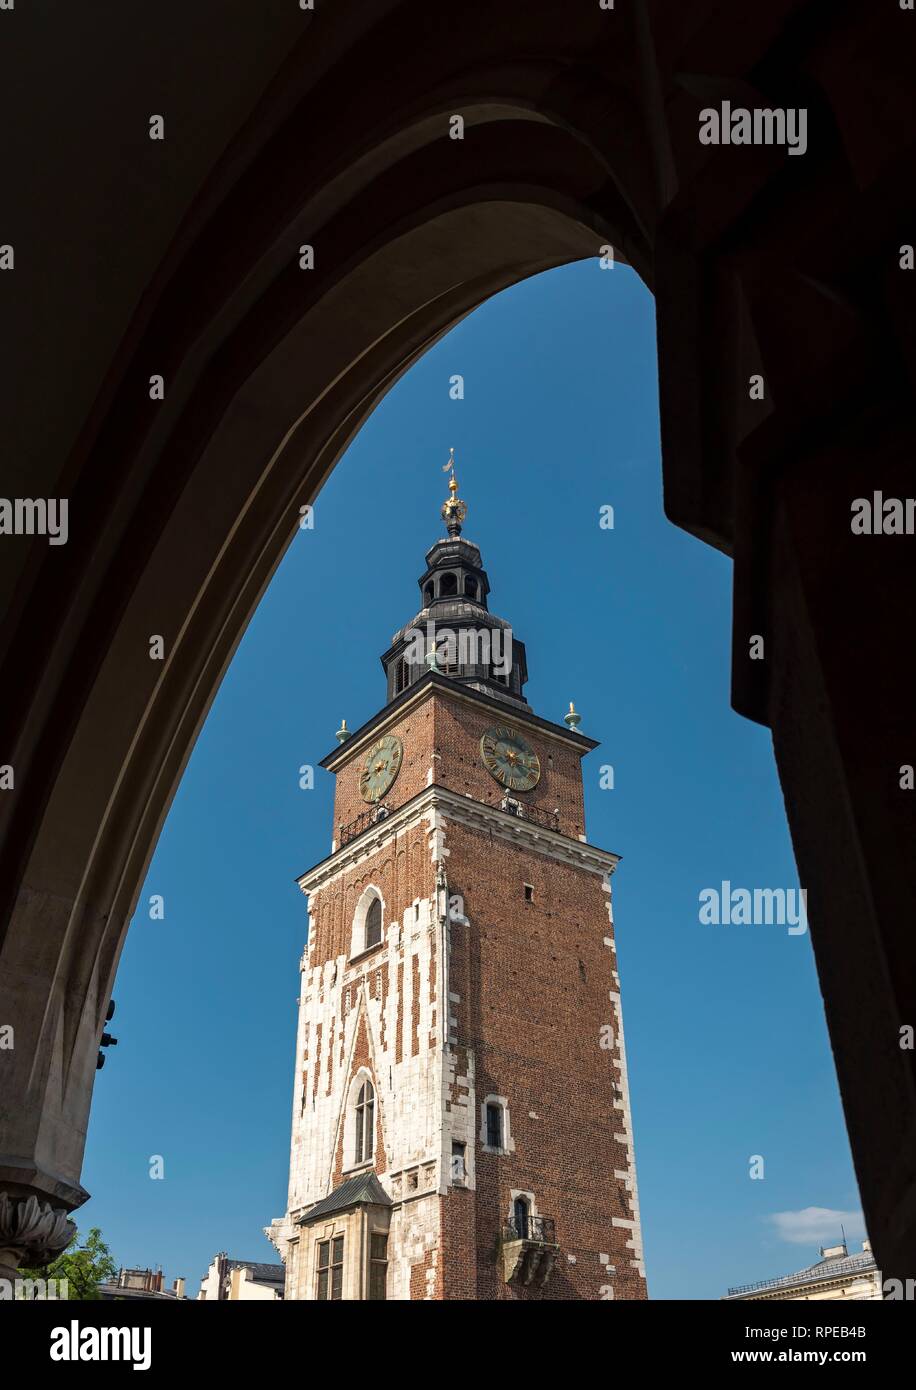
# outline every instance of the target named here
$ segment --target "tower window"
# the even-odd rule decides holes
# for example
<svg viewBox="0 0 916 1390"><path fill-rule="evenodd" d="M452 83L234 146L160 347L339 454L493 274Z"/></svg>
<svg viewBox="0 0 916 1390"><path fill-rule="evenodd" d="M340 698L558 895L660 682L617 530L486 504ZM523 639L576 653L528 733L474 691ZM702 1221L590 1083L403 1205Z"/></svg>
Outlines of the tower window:
<svg viewBox="0 0 916 1390"><path fill-rule="evenodd" d="M377 1301L386 1299L387 1267L387 1243L388 1237L386 1233L371 1233L370 1240L369 1299Z"/></svg>
<svg viewBox="0 0 916 1390"><path fill-rule="evenodd" d="M486 1143L488 1148L495 1149L501 1149L503 1128L502 1121L502 1108L497 1104L489 1103L486 1107Z"/></svg>
<svg viewBox="0 0 916 1390"><path fill-rule="evenodd" d="M525 883L524 886L524 893L525 901L532 902L534 897L534 890L533 885Z"/></svg>
<svg viewBox="0 0 916 1390"><path fill-rule="evenodd" d="M382 905L380 899L374 898L370 906L366 918L365 943L365 950L380 944L382 937Z"/></svg>
<svg viewBox="0 0 916 1390"><path fill-rule="evenodd" d="M343 1273L343 1258L344 1236L336 1236L332 1240L319 1242L317 1247L318 1259L318 1267L316 1296L318 1300L329 1300L338 1301L342 1300Z"/></svg>
<svg viewBox="0 0 916 1390"><path fill-rule="evenodd" d="M482 1098L480 1106L480 1118L479 1141L485 1151L501 1154L514 1152L515 1146L511 1136L510 1112L507 1097L492 1094Z"/></svg>
<svg viewBox="0 0 916 1390"><path fill-rule="evenodd" d="M425 587L424 592L424 600L426 604L432 603L434 598L434 587L432 583L428 583Z"/></svg>
<svg viewBox="0 0 916 1390"><path fill-rule="evenodd" d="M529 1239L530 1204L525 1197L518 1196L513 1203L513 1223L516 1234L521 1239Z"/></svg>
<svg viewBox="0 0 916 1390"><path fill-rule="evenodd" d="M399 693L406 688L409 683L409 670L406 658L401 658L397 664L395 674L395 693Z"/></svg>
<svg viewBox="0 0 916 1390"><path fill-rule="evenodd" d="M452 1183L463 1184L466 1178L466 1146L463 1142L452 1141L451 1173Z"/></svg>
<svg viewBox="0 0 916 1390"><path fill-rule="evenodd" d="M439 587L439 597L445 597L457 595L457 583L456 576L451 573L447 573L441 576Z"/></svg>
<svg viewBox="0 0 916 1390"><path fill-rule="evenodd" d="M478 596L478 588L477 581L471 576L466 576L464 582L464 595L476 601Z"/></svg>
<svg viewBox="0 0 916 1390"><path fill-rule="evenodd" d="M355 1128L354 1163L358 1164L371 1159L374 1151L374 1088L367 1079L360 1088L355 1109Z"/></svg>
<svg viewBox="0 0 916 1390"><path fill-rule="evenodd" d="M437 643L438 670L445 674L457 674L460 668L459 655L459 645L453 633L449 632Z"/></svg>

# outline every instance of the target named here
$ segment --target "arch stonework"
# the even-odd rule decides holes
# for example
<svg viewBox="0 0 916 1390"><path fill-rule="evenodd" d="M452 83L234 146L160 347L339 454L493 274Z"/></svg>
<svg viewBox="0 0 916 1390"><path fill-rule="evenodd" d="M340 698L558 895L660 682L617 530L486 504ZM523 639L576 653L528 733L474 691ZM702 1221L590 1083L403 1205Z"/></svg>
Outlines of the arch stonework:
<svg viewBox="0 0 916 1390"><path fill-rule="evenodd" d="M376 0L306 15L284 0L197 0L193 21L159 14L143 47L122 36L124 62L110 63L122 17L85 6L55 18L55 51L82 57L48 70L47 35L25 14L2 58L16 69L7 186L17 210L17 271L4 279L6 322L18 349L0 390L8 437L6 494L69 498L69 543L6 536L0 556L0 762L15 767L15 788L0 794L0 1023L15 1024L16 1049L5 1058L0 1118L0 1266L26 1262L67 1237L63 1216L86 1200L79 1178L99 1039L126 928L169 803L222 674L307 505L379 399L432 343L488 296L532 274L613 246L656 294L665 514L734 558L733 706L772 729L867 1225L886 1276L916 1272L916 1074L899 1029L916 1020L916 801L900 787L899 766L916 760L915 649L896 616L914 610L914 569L905 546L850 535L851 498L912 492L915 292L897 252L915 236L913 29L905 12L781 1L748 8L702 0L618 0L613 10L518 0L454 7ZM726 99L740 105L804 105L809 113L808 153L798 160L773 147L701 147L698 110ZM138 153L119 127L158 108L165 70L171 95L163 146ZM64 127L45 114L45 81L55 81L55 109L85 113ZM38 161L55 207L25 196ZM464 115L465 139L448 139L449 115ZM764 636L766 660L748 659L750 636ZM762 375L766 399L750 401L747 380ZM167 383L163 401L148 396L153 373ZM163 636L164 660L150 660L150 636ZM314 269L300 270L301 246L314 247Z"/></svg>

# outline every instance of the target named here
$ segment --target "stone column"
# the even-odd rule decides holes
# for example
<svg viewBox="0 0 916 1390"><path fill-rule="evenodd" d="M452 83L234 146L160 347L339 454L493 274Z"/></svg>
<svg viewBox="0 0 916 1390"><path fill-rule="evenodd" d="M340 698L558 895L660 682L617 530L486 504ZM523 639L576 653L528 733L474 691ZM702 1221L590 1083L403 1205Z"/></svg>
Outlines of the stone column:
<svg viewBox="0 0 916 1390"><path fill-rule="evenodd" d="M916 536L895 533L855 534L851 524L854 499L914 497L915 434L888 411L866 410L829 443L811 445L782 472L769 528L767 606L754 615L768 643L766 705L802 886L807 890L810 931L860 1190L882 1278L916 1278L916 1058L910 1030L916 1029L916 719ZM735 663L746 660L747 636L735 624Z"/></svg>

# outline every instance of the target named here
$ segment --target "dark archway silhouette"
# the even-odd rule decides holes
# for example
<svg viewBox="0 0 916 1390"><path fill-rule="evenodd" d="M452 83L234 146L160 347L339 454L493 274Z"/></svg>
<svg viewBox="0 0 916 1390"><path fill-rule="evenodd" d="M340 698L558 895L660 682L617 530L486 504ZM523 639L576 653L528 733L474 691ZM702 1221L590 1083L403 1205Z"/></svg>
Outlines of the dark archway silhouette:
<svg viewBox="0 0 916 1390"><path fill-rule="evenodd" d="M24 206L8 322L22 325L19 377L10 406L10 495L22 495L20 454L31 494L70 498L70 541L57 549L27 537L4 541L0 762L15 769L15 785L0 797L0 1021L16 1025L0 1127L0 1250L29 1262L66 1239L65 1214L86 1198L78 1180L98 1044L126 925L167 808L209 704L247 621L307 507L378 400L427 347L492 293L533 273L614 247L656 294L666 515L735 558L733 702L739 711L772 727L863 1201L878 1260L887 1275L916 1269L916 1076L900 1030L916 1020L916 805L899 772L914 756L914 648L896 615L913 610L914 572L905 546L850 535L849 500L874 488L906 497L913 458L914 290L899 256L914 227L912 31L908 16L787 1L750 11L716 3L575 5L558 24L556 6L519 1L446 10L425 3L371 0L311 17L284 5L198 4L196 27L154 35L133 70L111 62L107 44L78 44L85 62L59 81L57 110L77 87L96 144L91 163L55 157L60 135L32 122L33 161L47 141L58 217ZM697 141L698 111L720 101L806 106L810 147L802 160L771 147L708 148ZM119 128L155 109L165 67L171 74L173 144L130 143ZM23 23L14 62L43 74L43 37ZM67 283L79 254L92 273L85 301ZM59 409L48 410L47 354L57 361ZM107 260L99 246L120 218L125 228ZM765 660L749 659L751 638L764 638ZM750 399L748 380L763 377L764 400ZM151 638L163 638L164 660L150 660ZM68 225L68 258L54 239ZM212 34L224 58L214 72Z"/></svg>

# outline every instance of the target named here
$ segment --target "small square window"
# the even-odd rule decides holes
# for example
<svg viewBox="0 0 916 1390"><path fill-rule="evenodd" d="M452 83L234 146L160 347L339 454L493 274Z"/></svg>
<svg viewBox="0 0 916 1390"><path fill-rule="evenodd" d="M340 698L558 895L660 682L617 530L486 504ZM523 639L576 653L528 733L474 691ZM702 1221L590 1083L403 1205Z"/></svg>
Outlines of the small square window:
<svg viewBox="0 0 916 1390"><path fill-rule="evenodd" d="M533 901L534 889L532 885L526 883L524 886L524 892L525 900L529 902Z"/></svg>

